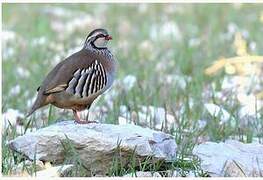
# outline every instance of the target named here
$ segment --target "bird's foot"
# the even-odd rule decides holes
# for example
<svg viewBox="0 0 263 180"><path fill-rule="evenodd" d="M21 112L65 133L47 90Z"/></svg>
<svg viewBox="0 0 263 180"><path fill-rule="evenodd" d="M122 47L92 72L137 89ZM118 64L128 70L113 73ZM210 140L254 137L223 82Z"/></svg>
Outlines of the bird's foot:
<svg viewBox="0 0 263 180"><path fill-rule="evenodd" d="M96 121L82 120L80 117L80 115L78 111L74 110L73 109L74 118L75 116L75 121L74 122L78 124L84 124L95 123L99 123Z"/></svg>
<svg viewBox="0 0 263 180"><path fill-rule="evenodd" d="M78 120L73 121L77 124L86 124L95 123L99 123L97 121L93 121L79 120Z"/></svg>

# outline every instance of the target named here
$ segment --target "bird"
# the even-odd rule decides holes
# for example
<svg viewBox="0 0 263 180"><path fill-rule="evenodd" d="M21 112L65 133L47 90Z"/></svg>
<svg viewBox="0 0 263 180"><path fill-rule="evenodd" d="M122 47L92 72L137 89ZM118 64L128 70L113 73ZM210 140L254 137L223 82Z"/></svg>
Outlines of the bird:
<svg viewBox="0 0 263 180"><path fill-rule="evenodd" d="M49 104L53 105L59 108L66 109L72 109L76 123L81 124L86 124L95 122L97 121L82 120L79 113L87 108L88 110L95 99L111 87L115 78L116 70L116 62L115 58L107 46L108 42L112 40L112 36L108 34L107 29L99 28L90 32L86 38L83 48L68 57L59 63L51 70L37 89L37 95L36 100L27 114L26 117L28 117L38 109Z"/></svg>

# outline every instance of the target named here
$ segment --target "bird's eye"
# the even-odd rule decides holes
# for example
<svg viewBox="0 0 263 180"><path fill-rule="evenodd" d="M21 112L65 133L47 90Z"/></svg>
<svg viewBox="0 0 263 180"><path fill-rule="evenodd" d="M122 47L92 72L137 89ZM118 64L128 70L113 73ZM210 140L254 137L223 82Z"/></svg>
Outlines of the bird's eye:
<svg viewBox="0 0 263 180"><path fill-rule="evenodd" d="M99 34L98 33L97 38L105 37L105 35L103 34Z"/></svg>

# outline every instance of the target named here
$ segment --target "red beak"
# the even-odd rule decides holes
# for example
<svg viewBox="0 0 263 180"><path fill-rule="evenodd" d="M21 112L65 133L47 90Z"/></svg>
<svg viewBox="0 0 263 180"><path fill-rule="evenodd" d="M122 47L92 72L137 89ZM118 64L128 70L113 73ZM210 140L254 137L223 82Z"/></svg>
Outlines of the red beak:
<svg viewBox="0 0 263 180"><path fill-rule="evenodd" d="M105 38L105 40L112 40L112 37L109 35L108 34Z"/></svg>

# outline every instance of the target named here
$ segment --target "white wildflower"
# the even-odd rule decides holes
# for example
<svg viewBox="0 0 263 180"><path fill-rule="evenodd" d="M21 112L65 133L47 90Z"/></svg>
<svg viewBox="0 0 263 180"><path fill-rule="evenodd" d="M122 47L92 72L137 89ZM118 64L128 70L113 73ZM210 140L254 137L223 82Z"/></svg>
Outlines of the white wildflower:
<svg viewBox="0 0 263 180"><path fill-rule="evenodd" d="M205 120L199 120L197 121L198 129L202 129L207 125L207 121Z"/></svg>
<svg viewBox="0 0 263 180"><path fill-rule="evenodd" d="M172 21L169 21L162 25L161 28L160 32L162 36L169 36L167 37L171 36L173 37L178 41L182 40L182 35L177 24L178 23L176 23Z"/></svg>
<svg viewBox="0 0 263 180"><path fill-rule="evenodd" d="M63 33L59 33L62 32L63 32L63 31L65 27L65 23L64 23L60 21L51 21L50 23L51 29L60 34L57 35L59 35L59 39L63 39L64 36Z"/></svg>
<svg viewBox="0 0 263 180"><path fill-rule="evenodd" d="M243 38L248 39L249 37L249 32L247 30L243 29L241 33L243 37Z"/></svg>
<svg viewBox="0 0 263 180"><path fill-rule="evenodd" d="M123 125L128 124L128 120L125 118L120 116L119 115L118 120L119 125Z"/></svg>
<svg viewBox="0 0 263 180"><path fill-rule="evenodd" d="M13 55L14 57L15 51L13 47L5 47L7 48L3 48L6 50L2 52L3 54L3 60L6 61L7 59L12 57Z"/></svg>
<svg viewBox="0 0 263 180"><path fill-rule="evenodd" d="M135 85L137 81L137 78L133 75L127 75L127 77L126 75L122 81L123 85L123 86L127 91L133 88Z"/></svg>
<svg viewBox="0 0 263 180"><path fill-rule="evenodd" d="M165 109L161 107L158 107L151 106L147 107L149 108L151 116L154 117L156 122L161 122L165 120Z"/></svg>
<svg viewBox="0 0 263 180"><path fill-rule="evenodd" d="M149 31L150 37L152 40L156 40L158 37L158 26L153 24L153 26L152 24Z"/></svg>
<svg viewBox="0 0 263 180"><path fill-rule="evenodd" d="M129 36L129 34L130 36L132 29L133 31L132 26L129 21L120 21L118 25L118 29L117 27L118 33L120 36L121 37Z"/></svg>
<svg viewBox="0 0 263 180"><path fill-rule="evenodd" d="M248 95L243 93L239 93L237 96L237 98L242 106L239 112L239 115L241 118L246 116L250 116L255 117L260 115L259 111L262 107L263 109L263 104L262 100L256 99L256 97L252 94Z"/></svg>
<svg viewBox="0 0 263 180"><path fill-rule="evenodd" d="M36 98L37 94L37 91L34 96L33 94L31 99L28 99L26 103L27 107L28 108L32 106Z"/></svg>
<svg viewBox="0 0 263 180"><path fill-rule="evenodd" d="M206 102L205 107L212 117L213 116L220 117L221 123L225 123L226 122L230 119L230 115L226 110L222 108L217 105L211 103L207 103Z"/></svg>
<svg viewBox="0 0 263 180"><path fill-rule="evenodd" d="M61 60L62 62L63 57L59 56L61 55L56 54L52 59L51 63L53 66L57 65Z"/></svg>
<svg viewBox="0 0 263 180"><path fill-rule="evenodd" d="M139 13L143 13L142 14L146 13L149 7L149 5L144 3L140 3L138 6L138 9Z"/></svg>
<svg viewBox="0 0 263 180"><path fill-rule="evenodd" d="M154 125L155 129L161 130L161 128L165 126L166 127L169 129L171 129L175 124L175 117L172 115L166 112L165 113L165 109L161 107L149 106L140 106L140 111L138 115L139 115L140 122L149 126L151 124L151 120Z"/></svg>
<svg viewBox="0 0 263 180"><path fill-rule="evenodd" d="M119 91L116 90L115 85L113 85L113 87L108 90L107 93L105 93L103 97L104 97L104 100L109 108L112 109L114 105L114 103L113 103L115 98L119 95Z"/></svg>
<svg viewBox="0 0 263 180"><path fill-rule="evenodd" d="M223 89L232 89L236 88L241 85L245 83L247 83L248 79L246 77L240 76L230 76L232 77L227 76L225 77L224 77L221 87Z"/></svg>
<svg viewBox="0 0 263 180"><path fill-rule="evenodd" d="M15 40L16 36L16 33L13 31L4 30L3 32L2 30L2 36L1 34L2 40L2 41L7 42L5 41L10 41Z"/></svg>
<svg viewBox="0 0 263 180"><path fill-rule="evenodd" d="M130 113L127 106L123 105L121 105L119 109L120 109L120 115L124 117L130 116L129 115Z"/></svg>
<svg viewBox="0 0 263 180"><path fill-rule="evenodd" d="M2 126L5 130L9 125L9 123L13 126L15 126L17 123L18 118L23 118L24 116L19 110L13 109L8 109L7 111L3 113L3 119L2 123L3 122Z"/></svg>
<svg viewBox="0 0 263 180"><path fill-rule="evenodd" d="M23 125L16 125L16 133L19 135L23 135L25 131L25 129Z"/></svg>
<svg viewBox="0 0 263 180"><path fill-rule="evenodd" d="M257 46L256 43L257 42L251 41L253 42L249 43L249 47L251 50L252 51L256 51Z"/></svg>
<svg viewBox="0 0 263 180"><path fill-rule="evenodd" d="M72 16L72 11L69 10L64 8L58 7L57 7L50 6L45 8L44 7L43 12L48 14L51 15L61 18L70 17Z"/></svg>
<svg viewBox="0 0 263 180"><path fill-rule="evenodd" d="M238 26L234 23L230 22L232 23L229 23L227 28L228 30L228 32L231 36L237 32L238 28Z"/></svg>
<svg viewBox="0 0 263 180"><path fill-rule="evenodd" d="M34 38L32 41L32 45L42 45L46 43L47 42L47 38L44 36L40 36L42 37Z"/></svg>
<svg viewBox="0 0 263 180"><path fill-rule="evenodd" d="M25 69L22 67L18 66L16 69L18 76L22 78L26 78L29 77L30 73L27 69Z"/></svg>
<svg viewBox="0 0 263 180"><path fill-rule="evenodd" d="M77 30L84 30L88 28L86 27L92 27L97 26L97 28L100 24L100 22L97 18L97 22L96 20L94 25L94 18L91 16L87 14L86 15L82 15L78 17L74 18L70 21L66 23L65 28L64 30L69 33L72 33L76 31Z"/></svg>
<svg viewBox="0 0 263 180"><path fill-rule="evenodd" d="M20 85L16 85L10 89L10 94L11 96L15 96L19 94L21 90Z"/></svg>
<svg viewBox="0 0 263 180"><path fill-rule="evenodd" d="M175 22L171 21L169 21L161 25L152 25L152 27L150 29L150 36L152 40L155 40L159 38L168 38L175 39L177 41L181 41L182 39L182 35L181 31L180 31L178 26Z"/></svg>
<svg viewBox="0 0 263 180"><path fill-rule="evenodd" d="M201 43L201 39L199 38L191 38L188 43L189 47L198 47Z"/></svg>
<svg viewBox="0 0 263 180"><path fill-rule="evenodd" d="M191 77L178 75L174 74L169 74L165 76L165 82L167 82L169 84L175 84L179 87L183 89L185 89L187 84L187 83L191 81Z"/></svg>
<svg viewBox="0 0 263 180"><path fill-rule="evenodd" d="M147 114L142 112L138 112L138 119L140 123L141 124L147 126L149 126L151 123L152 117L151 116Z"/></svg>
<svg viewBox="0 0 263 180"><path fill-rule="evenodd" d="M153 50L152 42L148 40L144 40L141 44L140 42L139 49L143 52L152 52Z"/></svg>
<svg viewBox="0 0 263 180"><path fill-rule="evenodd" d="M120 52L121 52L126 56L128 56L129 52L130 48L129 50L130 45L129 41L125 39L122 40L118 42L117 43L117 47Z"/></svg>

